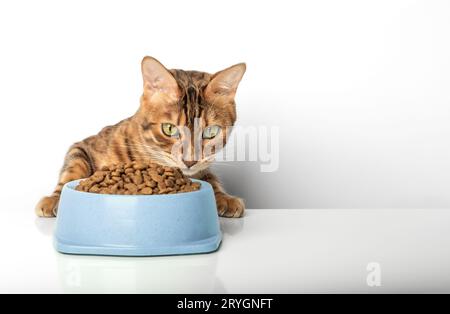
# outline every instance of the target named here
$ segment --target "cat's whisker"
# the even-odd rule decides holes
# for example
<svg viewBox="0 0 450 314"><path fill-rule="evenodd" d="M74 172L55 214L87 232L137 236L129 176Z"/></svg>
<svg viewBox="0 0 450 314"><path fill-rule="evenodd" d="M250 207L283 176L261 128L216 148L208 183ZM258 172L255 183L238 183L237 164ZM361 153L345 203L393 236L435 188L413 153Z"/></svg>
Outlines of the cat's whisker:
<svg viewBox="0 0 450 314"><path fill-rule="evenodd" d="M153 160L162 164L174 167L180 167L180 162L172 155L170 153L153 150L143 150L143 148L152 148L151 146L139 143L135 144L131 144L114 144L109 147L126 147L135 149L134 153L138 154L141 157L147 157ZM214 158L208 158L199 161L199 164L205 165L198 169L198 171L204 170L209 167L214 160ZM224 166L230 166L229 164ZM222 165L224 164L219 164Z"/></svg>
<svg viewBox="0 0 450 314"><path fill-rule="evenodd" d="M178 166L174 160L168 156L166 156L162 154L157 153L157 152L138 149L136 148L142 148L142 146L132 145L118 144L114 144L109 147L124 147L133 148L136 150L132 152L142 157L148 157L163 164L167 164L168 162L172 163L173 166Z"/></svg>

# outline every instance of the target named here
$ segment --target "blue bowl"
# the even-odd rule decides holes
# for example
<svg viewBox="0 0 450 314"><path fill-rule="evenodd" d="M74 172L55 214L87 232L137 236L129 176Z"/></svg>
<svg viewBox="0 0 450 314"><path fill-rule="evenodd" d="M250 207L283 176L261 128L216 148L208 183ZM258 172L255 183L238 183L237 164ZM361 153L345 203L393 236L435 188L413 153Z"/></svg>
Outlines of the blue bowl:
<svg viewBox="0 0 450 314"><path fill-rule="evenodd" d="M184 193L163 195L112 195L98 194L76 191L79 180L67 183L64 187L61 196L58 212L54 243L56 250L62 253L90 255L135 256L171 255L204 253L216 251L220 244L222 236L219 225L218 217L213 189L209 183L197 180L192 180L201 183L201 188L197 191Z"/></svg>

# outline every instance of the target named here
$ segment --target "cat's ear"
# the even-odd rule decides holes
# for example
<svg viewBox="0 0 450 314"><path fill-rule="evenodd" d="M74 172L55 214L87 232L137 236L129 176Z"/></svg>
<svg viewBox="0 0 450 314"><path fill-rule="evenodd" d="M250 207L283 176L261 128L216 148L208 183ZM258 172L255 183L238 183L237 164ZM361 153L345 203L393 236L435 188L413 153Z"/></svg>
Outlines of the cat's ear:
<svg viewBox="0 0 450 314"><path fill-rule="evenodd" d="M205 93L206 97L210 97L211 98L219 96L224 96L228 98L234 98L239 84L246 70L246 63L241 63L232 66L224 70L220 71L213 75L211 80L206 88Z"/></svg>
<svg viewBox="0 0 450 314"><path fill-rule="evenodd" d="M143 58L141 65L144 84L144 94L148 94L152 96L156 94L162 94L174 100L179 97L179 90L178 85L175 79L172 75L159 61L152 57L147 56Z"/></svg>

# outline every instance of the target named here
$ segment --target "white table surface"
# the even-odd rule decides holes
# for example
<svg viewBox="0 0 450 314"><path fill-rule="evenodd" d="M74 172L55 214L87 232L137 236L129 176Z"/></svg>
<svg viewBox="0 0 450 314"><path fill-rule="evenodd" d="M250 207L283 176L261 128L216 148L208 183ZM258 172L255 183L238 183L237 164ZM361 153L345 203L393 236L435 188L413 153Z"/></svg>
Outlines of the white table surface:
<svg viewBox="0 0 450 314"><path fill-rule="evenodd" d="M0 269L0 292L63 293L106 292L155 293L255 293L350 292L374 293L391 292L450 292L450 210L332 210L248 210L245 219L221 219L224 238L219 251L212 254L168 257L128 258L78 256L63 255L55 252L52 246L52 231L54 227L54 219L36 219L31 211L9 211L0 221L1 250ZM379 263L381 286L369 287L366 279L368 274L367 267L368 263Z"/></svg>

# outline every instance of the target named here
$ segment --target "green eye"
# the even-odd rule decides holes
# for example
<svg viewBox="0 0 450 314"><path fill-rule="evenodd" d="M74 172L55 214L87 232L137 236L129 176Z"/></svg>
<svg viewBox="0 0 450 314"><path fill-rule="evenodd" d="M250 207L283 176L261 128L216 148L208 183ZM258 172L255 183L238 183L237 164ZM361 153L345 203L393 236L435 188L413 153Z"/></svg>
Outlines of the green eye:
<svg viewBox="0 0 450 314"><path fill-rule="evenodd" d="M170 123L163 123L162 126L162 130L164 134L170 137L177 137L179 134L178 128L174 125Z"/></svg>
<svg viewBox="0 0 450 314"><path fill-rule="evenodd" d="M211 139L217 136L221 129L219 126L215 125L213 126L209 126L204 129L203 134L203 138L206 139Z"/></svg>

